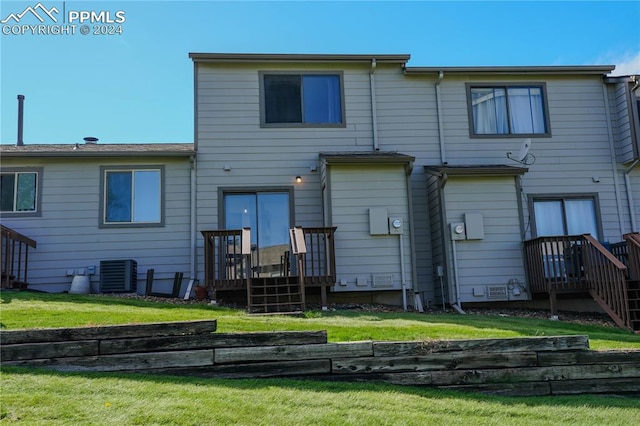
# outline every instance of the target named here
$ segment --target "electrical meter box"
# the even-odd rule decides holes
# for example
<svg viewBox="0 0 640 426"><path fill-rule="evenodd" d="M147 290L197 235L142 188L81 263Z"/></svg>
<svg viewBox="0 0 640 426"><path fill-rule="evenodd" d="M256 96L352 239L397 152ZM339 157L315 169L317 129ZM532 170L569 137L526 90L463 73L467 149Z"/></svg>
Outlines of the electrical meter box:
<svg viewBox="0 0 640 426"><path fill-rule="evenodd" d="M400 217L389 217L388 221L389 229L389 233L398 235L403 234L404 222L402 218Z"/></svg>

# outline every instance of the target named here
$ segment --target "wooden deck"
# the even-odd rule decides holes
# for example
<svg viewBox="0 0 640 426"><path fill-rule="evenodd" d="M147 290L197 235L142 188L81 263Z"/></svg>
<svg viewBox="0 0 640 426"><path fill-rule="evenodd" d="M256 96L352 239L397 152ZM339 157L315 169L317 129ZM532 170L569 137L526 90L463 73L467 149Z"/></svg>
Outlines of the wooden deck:
<svg viewBox="0 0 640 426"><path fill-rule="evenodd" d="M280 270L266 277L253 266L250 229L201 231L205 241L205 284L213 300L217 300L218 293L242 290L246 291L246 301L249 312L259 313L300 311L305 309L305 297L306 289L312 287L320 287L323 306L326 306L326 287L336 284L334 235L336 227L305 227L292 229L291 235L292 243L291 250L285 250L280 257Z"/></svg>
<svg viewBox="0 0 640 426"><path fill-rule="evenodd" d="M0 286L3 288L13 288L26 289L28 284L29 248L35 249L37 245L36 241L14 230L3 225L0 225L0 230L1 240L0 245L2 249L1 270Z"/></svg>
<svg viewBox="0 0 640 426"><path fill-rule="evenodd" d="M570 236L551 236L535 238L524 243L524 252L528 279L532 294L549 294L552 313L557 314L556 296L563 293L588 293L609 315L621 327L633 330L640 330L640 293L637 289L637 278L640 272L640 234L625 234L623 242L606 247L588 234Z"/></svg>

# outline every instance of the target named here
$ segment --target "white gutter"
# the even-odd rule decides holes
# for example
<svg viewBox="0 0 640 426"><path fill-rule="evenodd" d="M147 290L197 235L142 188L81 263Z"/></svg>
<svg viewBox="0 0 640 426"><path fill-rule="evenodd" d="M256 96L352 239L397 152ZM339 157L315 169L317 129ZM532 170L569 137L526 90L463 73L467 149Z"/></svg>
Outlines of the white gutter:
<svg viewBox="0 0 640 426"><path fill-rule="evenodd" d="M445 144L443 124L442 110L441 105L441 91L440 84L444 76L444 72L440 71L436 80L435 86L436 94L436 101L438 121L438 133L440 146L441 164L447 164L445 148Z"/></svg>
<svg viewBox="0 0 640 426"><path fill-rule="evenodd" d="M629 168L624 171L624 177L627 195L631 224L631 232L638 232L638 226L636 222L635 217L636 211L634 207L634 202L631 182L630 177L630 173L640 162L640 160L636 159Z"/></svg>
<svg viewBox="0 0 640 426"><path fill-rule="evenodd" d="M603 82L602 86L605 109L609 143L611 164L613 176L614 188L620 231L620 236L624 233L623 229L624 225L622 212L621 209L621 200L618 176L616 157L611 119L611 115L609 103L607 87L605 83Z"/></svg>
<svg viewBox="0 0 640 426"><path fill-rule="evenodd" d="M371 60L370 79L371 106L372 114L373 145L374 151L379 151L378 131L377 124L377 112L376 101L375 82L375 78L374 74L376 69L376 60L375 58Z"/></svg>

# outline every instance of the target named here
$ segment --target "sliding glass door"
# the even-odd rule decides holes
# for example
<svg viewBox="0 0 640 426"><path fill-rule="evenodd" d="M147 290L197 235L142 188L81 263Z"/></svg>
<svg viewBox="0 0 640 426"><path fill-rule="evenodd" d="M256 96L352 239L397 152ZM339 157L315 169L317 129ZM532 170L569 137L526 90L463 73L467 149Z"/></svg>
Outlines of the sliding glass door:
<svg viewBox="0 0 640 426"><path fill-rule="evenodd" d="M251 228L252 272L253 277L267 277L287 275L289 270L289 236L288 232L291 226L290 213L290 193L286 191L263 192L224 192L224 206L225 228L232 229Z"/></svg>

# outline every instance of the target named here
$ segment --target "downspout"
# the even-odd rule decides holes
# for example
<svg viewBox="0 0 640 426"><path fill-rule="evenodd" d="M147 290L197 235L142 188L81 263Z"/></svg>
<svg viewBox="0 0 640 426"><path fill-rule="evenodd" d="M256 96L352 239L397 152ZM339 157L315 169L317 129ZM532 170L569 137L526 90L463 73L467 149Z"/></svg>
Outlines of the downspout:
<svg viewBox="0 0 640 426"><path fill-rule="evenodd" d="M411 184L411 175L413 168L413 165L407 166L407 168L405 173L407 189L409 220L410 253L412 285L414 296L414 308L419 312L425 312L420 294L415 290L418 284L416 264L417 260L415 248L415 239L413 213L413 204Z"/></svg>
<svg viewBox="0 0 640 426"><path fill-rule="evenodd" d="M196 210L197 206L196 191L197 183L196 156L192 155L190 158L190 241L191 252L190 257L190 281L194 282L197 278L197 264L196 260L197 254L197 238L196 240L197 224Z"/></svg>
<svg viewBox="0 0 640 426"><path fill-rule="evenodd" d="M375 152L379 151L378 131L377 124L377 112L376 101L375 82L375 78L376 62L375 58L371 60L370 79L370 91L371 101L372 119L373 141L373 147Z"/></svg>
<svg viewBox="0 0 640 426"><path fill-rule="evenodd" d="M441 164L447 164L446 154L445 149L445 142L443 124L442 110L441 103L441 91L440 84L444 76L443 71L440 71L436 80L435 86L436 94L436 100L438 123L438 133L439 139L441 160Z"/></svg>
<svg viewBox="0 0 640 426"><path fill-rule="evenodd" d="M624 179L626 188L631 224L631 232L639 232L635 218L636 212L634 206L634 202L630 177L630 173L640 162L640 160L636 159L629 168L624 171Z"/></svg>
<svg viewBox="0 0 640 426"><path fill-rule="evenodd" d="M461 307L460 300L458 266L456 240L451 239L452 249L454 280L453 278L454 290L453 296L454 294L455 299L454 303L451 303L451 307L460 314L466 314ZM441 213L443 220L443 242L447 239L444 236L447 231L446 220L446 211L444 189L448 179L446 171L441 177L440 191L441 197Z"/></svg>
<svg viewBox="0 0 640 426"><path fill-rule="evenodd" d="M636 210L635 212L632 188L630 177L630 173L640 162L640 160L636 159L629 168L624 171L624 176L625 184L628 200L628 204L630 216L631 224L631 232L638 232L638 224L636 223L635 216ZM634 85L630 91L632 93L639 89L640 85L640 81L634 77ZM640 146L640 134L636 133L636 143ZM637 112L640 117L640 111L637 111Z"/></svg>
<svg viewBox="0 0 640 426"><path fill-rule="evenodd" d="M621 208L621 201L617 167L612 125L611 122L611 115L608 96L607 87L606 83L603 82L602 86L606 117L608 135L610 152L611 164L613 175L615 197L620 229L620 236L624 233L623 229L624 223Z"/></svg>

